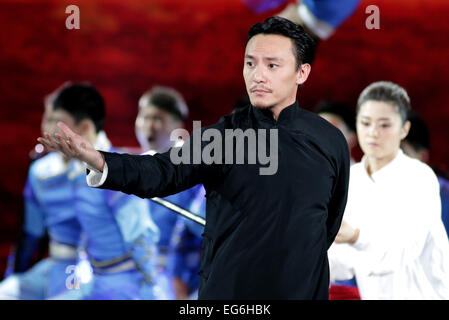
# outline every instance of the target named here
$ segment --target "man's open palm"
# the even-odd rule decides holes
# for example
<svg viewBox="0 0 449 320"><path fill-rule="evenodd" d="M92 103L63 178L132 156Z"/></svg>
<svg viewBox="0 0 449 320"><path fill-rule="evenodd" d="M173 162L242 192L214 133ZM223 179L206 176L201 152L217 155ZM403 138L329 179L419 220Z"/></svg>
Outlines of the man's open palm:
<svg viewBox="0 0 449 320"><path fill-rule="evenodd" d="M44 132L44 137L39 137L37 140L52 150L61 151L67 158L76 158L87 163L90 166L98 170L102 171L104 166L104 159L100 152L98 152L88 140L73 132L67 125L62 122L58 122L56 132L52 135L47 132Z"/></svg>

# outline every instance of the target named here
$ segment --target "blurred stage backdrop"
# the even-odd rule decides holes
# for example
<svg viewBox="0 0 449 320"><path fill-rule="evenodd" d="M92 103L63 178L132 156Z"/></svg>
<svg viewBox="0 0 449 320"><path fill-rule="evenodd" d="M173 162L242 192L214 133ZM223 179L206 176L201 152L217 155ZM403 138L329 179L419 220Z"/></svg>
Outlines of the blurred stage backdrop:
<svg viewBox="0 0 449 320"><path fill-rule="evenodd" d="M86 80L97 86L105 98L107 109L106 131L115 146L138 146L134 133L134 122L137 111L137 101L143 91L155 84L174 86L184 95L191 111L190 120L201 120L203 125L214 123L223 115L230 112L233 101L246 93L242 76L244 44L249 26L275 13L284 7L259 15L251 11L239 0L170 0L84 1L0 0L0 115L1 134L0 199L0 280L3 274L7 254L18 233L23 189L29 163L29 152L33 149L40 134L40 122L43 109L43 97L66 80L79 81ZM413 108L419 112L430 127L432 164L447 170L449 162L449 149L447 143L449 135L449 71L449 2L445 0L374 0L362 1L354 15L342 25L332 37L319 45L311 76L299 94L300 106L310 110L321 99L337 99L354 106L359 92L372 81L391 80L405 87L410 95ZM68 30L65 25L66 7L73 4L80 8L80 30ZM365 8L373 3L380 8L380 30L367 30Z"/></svg>

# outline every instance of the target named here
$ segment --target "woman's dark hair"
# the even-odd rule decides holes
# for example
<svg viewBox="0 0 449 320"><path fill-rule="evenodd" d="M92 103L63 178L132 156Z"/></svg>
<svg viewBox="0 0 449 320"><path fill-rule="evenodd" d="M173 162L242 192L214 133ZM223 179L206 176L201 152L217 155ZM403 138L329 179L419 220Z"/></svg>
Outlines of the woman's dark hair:
<svg viewBox="0 0 449 320"><path fill-rule="evenodd" d="M410 99L405 89L394 83L386 81L379 81L371 84L363 90L358 99L356 113L358 114L360 110L361 105L366 102L371 100L374 101L379 101L391 104L396 110L400 116L403 123L407 121L408 114L410 109Z"/></svg>
<svg viewBox="0 0 449 320"><path fill-rule="evenodd" d="M251 38L259 34L270 34L281 35L289 38L292 40L294 49L293 55L294 54L296 61L296 71L304 63L312 64L314 58L316 47L316 41L306 32L302 26L294 23L287 19L277 16L268 18L263 22L254 24L249 30L246 43L248 43Z"/></svg>
<svg viewBox="0 0 449 320"><path fill-rule="evenodd" d="M77 124L85 119L89 119L94 123L97 133L102 129L105 116L105 108L104 101L101 95L92 85L85 83L66 83L54 93L53 106L54 110L61 109L67 112L74 117L75 123Z"/></svg>
<svg viewBox="0 0 449 320"><path fill-rule="evenodd" d="M179 92L172 88L160 86L154 86L149 90L145 92L139 100L139 108L147 107L152 105L169 113L178 120L183 121L187 118L188 114L188 108L186 103L183 97Z"/></svg>

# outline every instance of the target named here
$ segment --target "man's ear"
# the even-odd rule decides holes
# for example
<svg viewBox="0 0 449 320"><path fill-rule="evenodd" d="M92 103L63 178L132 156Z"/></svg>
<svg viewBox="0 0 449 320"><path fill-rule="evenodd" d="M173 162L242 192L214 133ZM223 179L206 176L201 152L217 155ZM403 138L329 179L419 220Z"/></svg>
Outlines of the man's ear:
<svg viewBox="0 0 449 320"><path fill-rule="evenodd" d="M302 85L307 79L311 71L311 65L307 63L303 64L301 64L297 74L296 84L298 85Z"/></svg>

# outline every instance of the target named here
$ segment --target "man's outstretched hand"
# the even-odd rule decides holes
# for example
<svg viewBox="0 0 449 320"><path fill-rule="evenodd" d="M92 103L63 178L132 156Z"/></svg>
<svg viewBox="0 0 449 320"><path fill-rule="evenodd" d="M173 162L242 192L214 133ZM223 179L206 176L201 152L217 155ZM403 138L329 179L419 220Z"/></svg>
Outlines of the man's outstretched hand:
<svg viewBox="0 0 449 320"><path fill-rule="evenodd" d="M85 162L91 167L103 172L105 161L103 155L93 147L93 145L86 139L75 133L66 125L62 122L58 122L56 132L52 135L44 131L44 137L39 137L37 140L46 146L51 150L59 151L69 158L75 158Z"/></svg>

